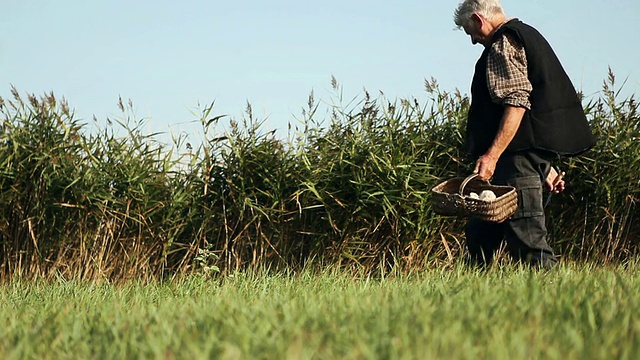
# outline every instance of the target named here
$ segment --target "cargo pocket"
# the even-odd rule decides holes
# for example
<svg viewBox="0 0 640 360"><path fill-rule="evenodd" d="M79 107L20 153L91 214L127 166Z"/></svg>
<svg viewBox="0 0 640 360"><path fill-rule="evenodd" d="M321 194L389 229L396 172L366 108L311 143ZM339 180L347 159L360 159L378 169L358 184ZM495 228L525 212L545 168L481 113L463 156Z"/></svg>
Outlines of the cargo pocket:
<svg viewBox="0 0 640 360"><path fill-rule="evenodd" d="M515 219L540 216L544 215L543 200L543 193L542 184L538 176L529 176L516 178L507 181L508 184L515 187L518 197L518 208L511 218L511 219Z"/></svg>

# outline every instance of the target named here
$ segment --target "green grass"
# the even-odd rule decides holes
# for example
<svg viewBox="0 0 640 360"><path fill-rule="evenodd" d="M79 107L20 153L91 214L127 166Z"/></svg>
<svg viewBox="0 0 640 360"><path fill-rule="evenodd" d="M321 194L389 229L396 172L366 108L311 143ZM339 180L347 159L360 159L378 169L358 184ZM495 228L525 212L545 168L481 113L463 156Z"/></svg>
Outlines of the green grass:
<svg viewBox="0 0 640 360"><path fill-rule="evenodd" d="M640 353L640 273L635 265L602 267L579 264L562 264L552 271L542 272L511 266L480 272L461 266L374 279L338 271L304 271L299 274L240 273L213 279L197 276L166 282L106 284L79 281L23 282L14 279L0 288L0 359L158 358L167 359L463 359L587 359L636 358Z"/></svg>

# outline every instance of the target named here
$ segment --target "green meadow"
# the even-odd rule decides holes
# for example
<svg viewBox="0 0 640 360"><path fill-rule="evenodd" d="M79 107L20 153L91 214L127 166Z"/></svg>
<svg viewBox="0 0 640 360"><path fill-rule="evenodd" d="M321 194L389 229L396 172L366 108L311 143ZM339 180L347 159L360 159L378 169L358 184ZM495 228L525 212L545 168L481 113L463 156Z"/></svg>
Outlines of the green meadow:
<svg viewBox="0 0 640 360"><path fill-rule="evenodd" d="M548 273L515 266L497 266L485 272L471 270L463 266L376 278L339 270L303 271L298 274L259 272L242 272L214 278L192 276L168 282L110 284L60 280L50 281L13 281L2 286L0 293L0 357L8 359L636 359L640 354L640 282L637 264L599 267L564 263Z"/></svg>
<svg viewBox="0 0 640 360"><path fill-rule="evenodd" d="M75 118L71 105L52 94L23 94L12 88L12 98L0 99L0 322L0 358L7 359L516 359L634 359L640 357L638 256L640 181L640 119L635 96L624 98L611 71L599 94L583 99L584 109L598 142L594 149L577 159L559 159L557 163L566 173L567 191L552 197L547 209L550 244L562 259L558 267L546 272L519 266L502 257L484 272L464 265L463 219L437 216L431 209L431 189L442 180L471 173L471 162L461 153L469 98L458 91L443 91L433 79L425 82L427 99L389 99L366 92L352 100L343 98L341 85L332 78L335 97L327 106L310 95L301 118L291 123L285 135L266 130L249 105L240 120L217 114L214 103L200 108L201 143L180 134L167 143L157 134L145 133L145 120L136 118L133 104L120 101L122 116L88 124Z"/></svg>

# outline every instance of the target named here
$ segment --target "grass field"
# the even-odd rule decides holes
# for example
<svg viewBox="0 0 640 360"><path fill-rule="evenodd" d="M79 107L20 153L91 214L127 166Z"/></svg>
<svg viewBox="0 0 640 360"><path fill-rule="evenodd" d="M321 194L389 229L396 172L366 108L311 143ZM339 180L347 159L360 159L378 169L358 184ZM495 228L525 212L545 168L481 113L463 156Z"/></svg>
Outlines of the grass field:
<svg viewBox="0 0 640 360"><path fill-rule="evenodd" d="M575 359L630 359L640 357L640 281L636 264L603 267L581 264L562 264L550 272L540 272L514 266L498 267L482 272L459 266L450 269L428 270L410 275L396 275L377 279L361 277L344 271L305 271L299 274L240 273L209 279L199 276L164 282L114 284L76 281L30 282L15 280L0 286L0 359L200 359L209 358L232 359Z"/></svg>
<svg viewBox="0 0 640 360"><path fill-rule="evenodd" d="M473 162L462 152L469 98L464 94L439 90L436 80L424 81L429 100L373 98L368 92L353 100L343 99L341 86L332 78L337 100L324 119L312 92L305 110L283 138L264 128L265 121L254 116L250 104L241 120L217 114L213 104L201 108L202 143L193 142L185 133L166 145L146 131L146 119L137 119L132 102L117 104L123 114L94 129L74 117L73 108L52 94L22 96L12 87L12 98L0 101L0 359L604 359L640 359L639 238L640 105L633 96L622 99L612 71L599 95L583 101L585 111L598 144L582 157L559 161L570 186L547 207L550 246L566 261L548 273L500 263L485 272L451 264L464 255L464 220L434 215L430 189L444 179L471 173Z"/></svg>

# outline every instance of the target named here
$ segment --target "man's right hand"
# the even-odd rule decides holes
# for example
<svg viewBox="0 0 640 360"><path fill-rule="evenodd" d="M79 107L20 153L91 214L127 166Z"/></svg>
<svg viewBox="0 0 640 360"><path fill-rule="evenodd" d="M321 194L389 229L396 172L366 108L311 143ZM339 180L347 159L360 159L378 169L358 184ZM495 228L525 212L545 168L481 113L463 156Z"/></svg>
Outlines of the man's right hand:
<svg viewBox="0 0 640 360"><path fill-rule="evenodd" d="M548 190L554 193L559 193L565 190L565 182L563 178L565 173L564 172L558 173L555 167L552 166L550 171L545 181L545 184Z"/></svg>

